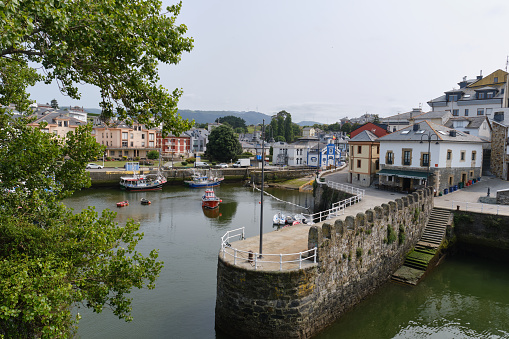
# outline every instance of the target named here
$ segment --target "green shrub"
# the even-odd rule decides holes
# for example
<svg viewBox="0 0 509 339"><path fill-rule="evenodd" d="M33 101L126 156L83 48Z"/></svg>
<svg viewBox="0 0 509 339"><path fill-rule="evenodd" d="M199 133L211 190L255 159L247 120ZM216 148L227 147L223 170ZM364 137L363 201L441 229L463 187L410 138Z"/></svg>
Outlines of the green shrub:
<svg viewBox="0 0 509 339"><path fill-rule="evenodd" d="M183 161L181 162L182 166L187 166L188 162L187 161Z"/></svg>
<svg viewBox="0 0 509 339"><path fill-rule="evenodd" d="M400 246L402 244L403 244L406 238L405 229L403 224L402 223L399 227L399 231L398 238Z"/></svg>
<svg viewBox="0 0 509 339"><path fill-rule="evenodd" d="M356 257L359 258L361 257L363 252L362 248L357 248L356 251Z"/></svg>
<svg viewBox="0 0 509 339"><path fill-rule="evenodd" d="M393 227L389 224L387 228L387 243L390 244L394 242L397 238L396 232L395 231Z"/></svg>

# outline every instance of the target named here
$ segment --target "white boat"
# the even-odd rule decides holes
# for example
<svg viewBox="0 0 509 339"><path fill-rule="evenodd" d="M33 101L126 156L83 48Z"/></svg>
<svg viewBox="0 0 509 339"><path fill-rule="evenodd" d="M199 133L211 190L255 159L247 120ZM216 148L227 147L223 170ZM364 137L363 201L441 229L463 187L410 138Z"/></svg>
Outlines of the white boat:
<svg viewBox="0 0 509 339"><path fill-rule="evenodd" d="M273 220L273 224L276 225L284 225L286 222L286 216L284 216L282 212L278 212L278 213L274 215Z"/></svg>
<svg viewBox="0 0 509 339"><path fill-rule="evenodd" d="M157 174L150 174L146 175L142 174L137 174L136 171L139 170L139 163L127 163L130 165L125 168L132 170L133 174L129 176L122 176L120 181L120 185L122 190L131 191L146 191L161 190L163 185L167 182L166 178L162 174L159 168Z"/></svg>

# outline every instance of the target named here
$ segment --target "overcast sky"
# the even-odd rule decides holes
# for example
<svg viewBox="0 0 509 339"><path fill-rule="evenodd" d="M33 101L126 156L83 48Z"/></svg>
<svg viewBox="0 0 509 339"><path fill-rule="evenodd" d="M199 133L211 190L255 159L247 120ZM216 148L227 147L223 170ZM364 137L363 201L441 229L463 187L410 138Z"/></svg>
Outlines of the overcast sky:
<svg viewBox="0 0 509 339"><path fill-rule="evenodd" d="M310 120L331 124L346 116L357 117L367 112L378 114L382 117L408 111L421 105L425 111L429 111L428 101L455 87L463 77L473 78L480 73L487 75L498 69L506 70L506 61L509 50L505 36L508 30L509 0L476 1L428 0L376 0L362 1L318 0L314 1L290 0L183 0L183 8L177 22L187 24L188 35L194 38L195 46L191 53L184 54L179 65L160 65L161 84L170 90L181 87L184 92L179 105L180 109L255 111L271 115L281 110L291 113L293 122ZM99 108L99 92L91 87L84 87L81 101L71 100L60 95L56 86L38 86L32 90L32 99L45 103L56 97L60 105L74 105Z"/></svg>

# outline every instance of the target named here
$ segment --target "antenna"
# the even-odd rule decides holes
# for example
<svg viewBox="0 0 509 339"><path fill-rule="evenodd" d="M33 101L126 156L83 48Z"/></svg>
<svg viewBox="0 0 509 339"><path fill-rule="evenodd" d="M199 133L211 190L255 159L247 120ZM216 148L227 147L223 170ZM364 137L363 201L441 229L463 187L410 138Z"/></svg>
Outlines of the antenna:
<svg viewBox="0 0 509 339"><path fill-rule="evenodd" d="M509 55L508 54L506 61L506 65L505 70L507 73L509 62Z"/></svg>

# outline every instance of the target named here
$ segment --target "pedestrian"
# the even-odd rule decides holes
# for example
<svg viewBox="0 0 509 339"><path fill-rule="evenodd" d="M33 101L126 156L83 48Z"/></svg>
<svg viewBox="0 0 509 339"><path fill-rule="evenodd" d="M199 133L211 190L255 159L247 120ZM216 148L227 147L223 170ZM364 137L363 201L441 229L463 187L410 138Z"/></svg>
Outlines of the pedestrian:
<svg viewBox="0 0 509 339"><path fill-rule="evenodd" d="M490 189L488 186L487 193L487 197L490 197Z"/></svg>

